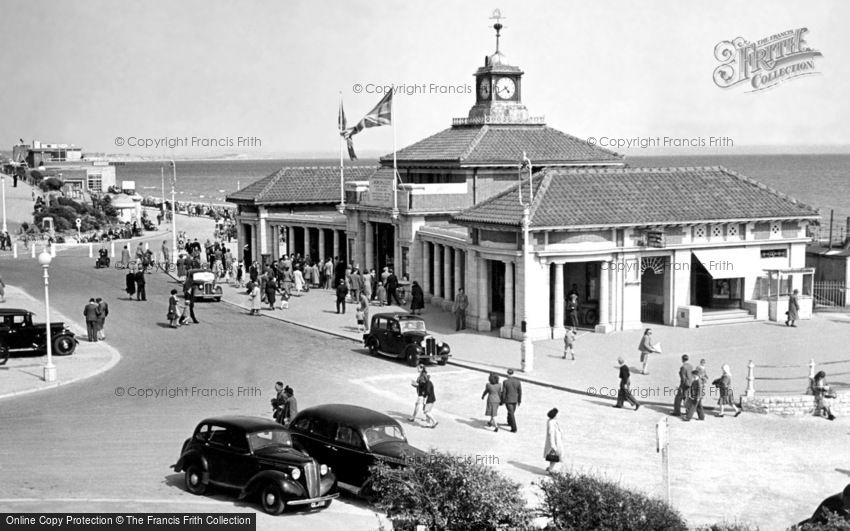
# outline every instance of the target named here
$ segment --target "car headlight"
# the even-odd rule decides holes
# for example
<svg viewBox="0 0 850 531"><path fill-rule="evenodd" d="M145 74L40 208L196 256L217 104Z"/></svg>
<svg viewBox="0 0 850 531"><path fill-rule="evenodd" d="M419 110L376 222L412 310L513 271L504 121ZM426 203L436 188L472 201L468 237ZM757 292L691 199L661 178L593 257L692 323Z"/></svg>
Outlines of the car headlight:
<svg viewBox="0 0 850 531"><path fill-rule="evenodd" d="M442 348L444 345L444 343L442 342L440 342L436 345L440 348Z"/></svg>
<svg viewBox="0 0 850 531"><path fill-rule="evenodd" d="M301 471L297 468L293 468L291 471L291 476L294 480L298 480L299 479L301 475Z"/></svg>
<svg viewBox="0 0 850 531"><path fill-rule="evenodd" d="M321 476L325 476L328 472L329 470L327 466L328 465L322 464L320 466L320 474Z"/></svg>
<svg viewBox="0 0 850 531"><path fill-rule="evenodd" d="M424 338L420 343L420 346L424 348L426 347L426 342Z"/></svg>

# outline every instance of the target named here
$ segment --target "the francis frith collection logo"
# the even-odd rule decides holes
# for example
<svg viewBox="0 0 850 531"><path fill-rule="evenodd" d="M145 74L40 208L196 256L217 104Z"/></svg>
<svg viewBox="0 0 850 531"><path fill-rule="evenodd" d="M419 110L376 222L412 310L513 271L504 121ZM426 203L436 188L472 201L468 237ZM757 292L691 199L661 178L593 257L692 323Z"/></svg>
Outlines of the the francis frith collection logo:
<svg viewBox="0 0 850 531"><path fill-rule="evenodd" d="M723 64L714 69L713 77L715 84L722 88L729 88L746 82L751 86L752 92L774 87L783 82L803 76L820 73L815 70L815 58L823 56L820 52L808 47L805 38L808 28L800 28L786 31L752 42L741 37L718 43L714 50L715 58Z"/></svg>

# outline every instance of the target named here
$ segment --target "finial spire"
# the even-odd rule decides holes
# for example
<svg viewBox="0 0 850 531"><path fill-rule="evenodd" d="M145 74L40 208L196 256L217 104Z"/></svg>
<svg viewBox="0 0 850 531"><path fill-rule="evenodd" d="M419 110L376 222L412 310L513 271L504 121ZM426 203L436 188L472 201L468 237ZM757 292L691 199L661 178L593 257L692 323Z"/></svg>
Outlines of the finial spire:
<svg viewBox="0 0 850 531"><path fill-rule="evenodd" d="M501 19L506 18L501 13L500 9L496 8L493 12L490 18L492 20L497 20L493 27L496 31L496 53L499 53L500 30L504 27L501 23Z"/></svg>

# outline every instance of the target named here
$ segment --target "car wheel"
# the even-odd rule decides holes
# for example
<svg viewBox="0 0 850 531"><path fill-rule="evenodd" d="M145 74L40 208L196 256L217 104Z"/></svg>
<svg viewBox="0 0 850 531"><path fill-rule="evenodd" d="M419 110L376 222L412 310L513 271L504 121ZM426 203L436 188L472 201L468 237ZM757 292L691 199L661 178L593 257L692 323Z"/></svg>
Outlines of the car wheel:
<svg viewBox="0 0 850 531"><path fill-rule="evenodd" d="M202 469L197 464L193 464L185 469L184 477L186 489L191 493L197 495L201 495L205 493L207 486L203 481Z"/></svg>
<svg viewBox="0 0 850 531"><path fill-rule="evenodd" d="M261 490L261 504L264 511L271 515L278 515L282 513L285 506L282 489L276 483L269 483Z"/></svg>
<svg viewBox="0 0 850 531"><path fill-rule="evenodd" d="M76 341L72 338L68 336L57 336L53 341L53 351L57 354L55 355L64 356L70 355L75 351L76 345Z"/></svg>
<svg viewBox="0 0 850 531"><path fill-rule="evenodd" d="M437 363L442 366L447 364L448 359L447 357L443 357L442 359L441 357Z"/></svg>
<svg viewBox="0 0 850 531"><path fill-rule="evenodd" d="M368 347L369 351L372 356L377 356L379 355L378 342L375 340L371 340L369 343Z"/></svg>
<svg viewBox="0 0 850 531"><path fill-rule="evenodd" d="M9 348L4 345L0 345L0 365L4 365L7 363L9 356Z"/></svg>
<svg viewBox="0 0 850 531"><path fill-rule="evenodd" d="M405 357L404 355L406 361L409 366L416 366L418 363L418 357L417 352L415 346L411 345L405 350Z"/></svg>

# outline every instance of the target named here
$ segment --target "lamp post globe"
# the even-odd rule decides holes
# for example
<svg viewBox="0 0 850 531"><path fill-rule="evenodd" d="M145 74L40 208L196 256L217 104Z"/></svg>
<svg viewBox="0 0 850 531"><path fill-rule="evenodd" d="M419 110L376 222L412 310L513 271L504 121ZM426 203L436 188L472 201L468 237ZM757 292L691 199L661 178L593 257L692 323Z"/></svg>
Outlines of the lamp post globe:
<svg viewBox="0 0 850 531"><path fill-rule="evenodd" d="M46 267L50 265L52 261L52 257L49 251L45 248L38 256L38 261L41 266Z"/></svg>

